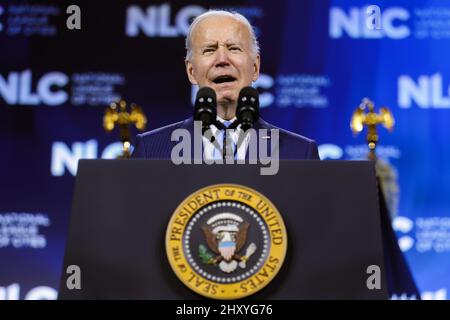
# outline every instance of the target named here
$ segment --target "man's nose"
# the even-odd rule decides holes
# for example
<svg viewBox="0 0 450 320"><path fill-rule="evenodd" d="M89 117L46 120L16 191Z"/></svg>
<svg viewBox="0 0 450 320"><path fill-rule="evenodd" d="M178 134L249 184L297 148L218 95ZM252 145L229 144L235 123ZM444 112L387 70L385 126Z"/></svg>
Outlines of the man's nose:
<svg viewBox="0 0 450 320"><path fill-rule="evenodd" d="M221 46L220 45L217 51L216 67L221 67L230 65L229 64L229 59L227 47L226 49L225 47Z"/></svg>

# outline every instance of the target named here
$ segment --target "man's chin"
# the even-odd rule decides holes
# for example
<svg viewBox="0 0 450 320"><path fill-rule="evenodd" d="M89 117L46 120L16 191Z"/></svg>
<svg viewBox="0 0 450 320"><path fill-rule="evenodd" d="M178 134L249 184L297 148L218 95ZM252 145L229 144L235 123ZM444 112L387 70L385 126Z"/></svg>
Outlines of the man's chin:
<svg viewBox="0 0 450 320"><path fill-rule="evenodd" d="M236 101L238 97L239 92L236 91L236 89L229 90L225 90L215 89L217 97L217 101L229 102Z"/></svg>
<svg viewBox="0 0 450 320"><path fill-rule="evenodd" d="M218 95L217 98L217 103L222 105L235 104L237 100L237 96L235 95Z"/></svg>

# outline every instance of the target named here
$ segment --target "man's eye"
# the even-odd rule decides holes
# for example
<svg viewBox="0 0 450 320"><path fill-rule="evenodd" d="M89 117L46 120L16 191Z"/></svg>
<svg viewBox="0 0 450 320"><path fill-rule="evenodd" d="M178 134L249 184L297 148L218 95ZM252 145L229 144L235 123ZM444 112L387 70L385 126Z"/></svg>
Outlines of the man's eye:
<svg viewBox="0 0 450 320"><path fill-rule="evenodd" d="M230 50L233 51L240 51L242 50L238 47L231 47Z"/></svg>
<svg viewBox="0 0 450 320"><path fill-rule="evenodd" d="M214 51L214 49L212 48L207 48L203 50L203 53L209 53Z"/></svg>

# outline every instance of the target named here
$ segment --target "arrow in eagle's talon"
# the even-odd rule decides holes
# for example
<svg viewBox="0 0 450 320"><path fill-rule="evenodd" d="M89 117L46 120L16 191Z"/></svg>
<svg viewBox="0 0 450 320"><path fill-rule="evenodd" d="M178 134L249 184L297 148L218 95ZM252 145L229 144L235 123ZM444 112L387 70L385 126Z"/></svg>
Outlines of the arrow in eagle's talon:
<svg viewBox="0 0 450 320"><path fill-rule="evenodd" d="M252 243L247 247L245 255L240 259L243 259L239 262L239 266L242 268L245 268L246 266L246 261L253 255L256 250L256 245L253 243Z"/></svg>

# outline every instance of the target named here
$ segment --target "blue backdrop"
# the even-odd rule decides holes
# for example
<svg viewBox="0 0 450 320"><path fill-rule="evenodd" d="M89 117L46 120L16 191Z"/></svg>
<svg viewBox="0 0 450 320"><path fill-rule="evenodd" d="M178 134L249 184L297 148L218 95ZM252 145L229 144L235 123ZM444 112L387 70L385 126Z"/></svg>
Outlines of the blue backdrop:
<svg viewBox="0 0 450 320"><path fill-rule="evenodd" d="M208 1L150 1L78 2L81 9L81 30L68 30L66 24L68 3L60 2L0 1L0 159L1 163L0 222L0 299L51 299L56 297L65 242L77 163L80 158L113 158L120 150L116 134L106 134L102 128L102 115L109 102L120 97L142 106L148 117L150 130L191 116L192 89L184 72L184 39L190 19L211 7ZM303 1L285 0L281 1L215 1L214 7L236 10L245 15L255 27L261 45L263 74L255 85L261 93L262 117L271 123L314 139L318 142L322 159L361 159L367 154L363 136L355 138L350 131L349 122L353 111L365 96L374 100L377 108L386 104L392 111L397 122L393 134L381 129L378 155L395 168L400 188L398 206L393 207L393 227L424 299L448 299L450 287L450 152L447 141L450 133L450 0L375 1L371 3L356 0L334 1L318 0ZM381 8L381 29L367 29L365 7L374 3Z"/></svg>

